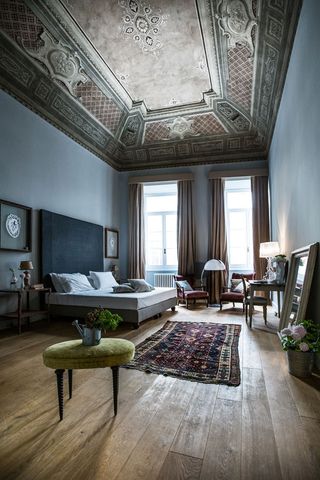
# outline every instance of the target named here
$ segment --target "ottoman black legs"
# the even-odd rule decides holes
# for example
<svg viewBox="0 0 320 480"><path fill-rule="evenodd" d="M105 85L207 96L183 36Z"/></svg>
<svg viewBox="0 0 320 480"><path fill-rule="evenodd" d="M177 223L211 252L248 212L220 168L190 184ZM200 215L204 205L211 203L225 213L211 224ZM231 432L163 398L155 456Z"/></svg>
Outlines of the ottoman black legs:
<svg viewBox="0 0 320 480"><path fill-rule="evenodd" d="M110 368L112 369L113 382L113 391L114 409L114 415L117 415L118 396L119 386L119 368L118 366L114 366Z"/></svg>
<svg viewBox="0 0 320 480"><path fill-rule="evenodd" d="M63 411L64 407L63 398L63 389L64 391L63 381L64 369L58 369L56 370L55 370L57 381L58 398L59 406L59 410L60 422L63 418ZM73 398L72 397L72 370L68 369L68 379L69 395L69 399Z"/></svg>
<svg viewBox="0 0 320 480"><path fill-rule="evenodd" d="M60 421L63 421L64 402L63 403L64 397L64 387L63 385L64 369L57 369L55 370L57 382L58 399L59 407L59 413ZM119 388L119 368L120 367L116 366L111 367L112 371L113 383L113 391L114 411L114 415L117 415L118 396ZM69 395L69 399L73 398L72 397L72 370L68 368L68 379Z"/></svg>

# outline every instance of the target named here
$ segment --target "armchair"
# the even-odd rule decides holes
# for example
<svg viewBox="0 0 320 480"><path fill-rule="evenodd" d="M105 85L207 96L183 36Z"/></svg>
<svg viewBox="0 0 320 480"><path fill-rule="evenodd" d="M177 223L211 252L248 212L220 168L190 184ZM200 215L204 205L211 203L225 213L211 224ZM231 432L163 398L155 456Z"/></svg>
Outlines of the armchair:
<svg viewBox="0 0 320 480"><path fill-rule="evenodd" d="M174 278L176 283L177 291L177 302L179 306L180 303L185 303L188 310L190 302L195 304L197 300L206 300L206 306L208 307L209 296L208 292L200 289L198 290L194 290L188 281L181 275L175 275Z"/></svg>
<svg viewBox="0 0 320 480"><path fill-rule="evenodd" d="M227 286L222 287L223 289L220 295L220 312L222 309L222 304L232 302L233 304L233 308L235 308L235 303L242 303L242 310L244 314L244 300L245 296L243 291L243 287L242 278L246 278L248 280L254 280L255 276L255 273L233 273L231 279L231 283L229 287Z"/></svg>

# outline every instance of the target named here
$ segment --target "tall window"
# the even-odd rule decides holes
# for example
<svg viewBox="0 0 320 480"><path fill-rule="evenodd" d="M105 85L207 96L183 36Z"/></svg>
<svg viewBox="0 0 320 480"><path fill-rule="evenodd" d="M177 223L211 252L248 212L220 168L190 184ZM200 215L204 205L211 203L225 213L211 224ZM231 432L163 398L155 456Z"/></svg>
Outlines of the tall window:
<svg viewBox="0 0 320 480"><path fill-rule="evenodd" d="M146 266L147 270L176 270L178 261L177 258L177 183L168 183L164 184L144 185L145 205L146 246Z"/></svg>
<svg viewBox="0 0 320 480"><path fill-rule="evenodd" d="M229 179L225 180L225 205L227 229L229 266L230 270L236 270L240 271L253 269L252 225L252 207L251 184L249 178L240 178L235 179Z"/></svg>

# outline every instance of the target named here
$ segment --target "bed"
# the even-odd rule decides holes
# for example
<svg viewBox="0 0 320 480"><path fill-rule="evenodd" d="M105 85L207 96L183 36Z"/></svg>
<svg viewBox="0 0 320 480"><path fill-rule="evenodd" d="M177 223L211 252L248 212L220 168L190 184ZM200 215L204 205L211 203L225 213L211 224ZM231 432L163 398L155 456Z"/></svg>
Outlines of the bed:
<svg viewBox="0 0 320 480"><path fill-rule="evenodd" d="M50 273L73 273L78 272L88 276L91 269L100 272L104 271L103 254L103 227L101 226L44 210L40 210L41 229L41 271L44 284L54 290L50 275ZM161 313L170 308L174 311L176 304L176 288L156 288L150 292L138 293L113 293L113 289L103 290L93 290L74 293L58 293L54 291L50 296L50 314L64 316L82 318L91 310L99 305L122 316L124 321L131 323L136 327L144 320L161 315Z"/></svg>

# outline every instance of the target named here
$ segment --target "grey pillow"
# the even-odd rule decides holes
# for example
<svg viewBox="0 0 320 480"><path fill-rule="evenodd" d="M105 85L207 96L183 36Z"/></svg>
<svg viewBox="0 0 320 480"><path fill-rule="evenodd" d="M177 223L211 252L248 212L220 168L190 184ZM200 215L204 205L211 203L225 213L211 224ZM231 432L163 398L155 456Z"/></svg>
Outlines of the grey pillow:
<svg viewBox="0 0 320 480"><path fill-rule="evenodd" d="M184 289L186 291L192 291L193 289L189 283L188 281L184 280L179 280L181 281L176 281L177 286Z"/></svg>
<svg viewBox="0 0 320 480"><path fill-rule="evenodd" d="M149 292L155 289L152 285L148 283L143 279L130 279L128 280L131 286L137 294L138 293Z"/></svg>
<svg viewBox="0 0 320 480"><path fill-rule="evenodd" d="M134 293L135 291L130 285L126 284L120 284L120 285L112 287L113 289L113 293Z"/></svg>

